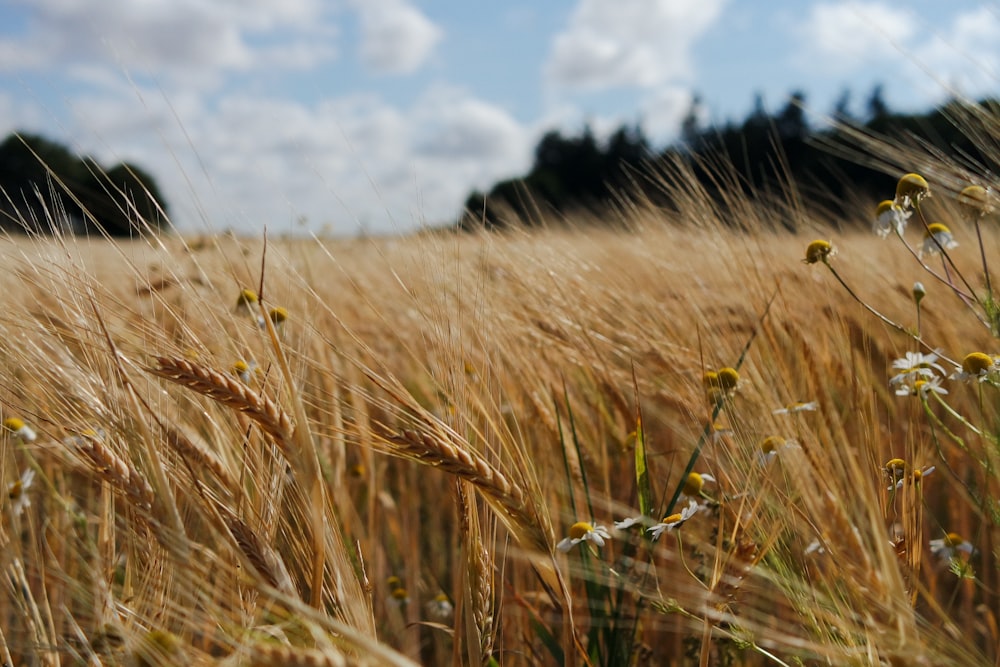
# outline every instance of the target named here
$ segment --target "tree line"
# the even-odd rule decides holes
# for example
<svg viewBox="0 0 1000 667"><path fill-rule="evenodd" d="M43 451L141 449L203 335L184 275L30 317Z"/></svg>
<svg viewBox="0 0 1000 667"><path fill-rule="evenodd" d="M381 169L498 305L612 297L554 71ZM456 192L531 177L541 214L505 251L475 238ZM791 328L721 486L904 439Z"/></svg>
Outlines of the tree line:
<svg viewBox="0 0 1000 667"><path fill-rule="evenodd" d="M69 233L92 233L103 232L116 237L129 236L141 231L155 231L166 224L167 205L153 177L137 165L125 161L106 168L90 157L76 155L63 145L36 134L12 133L0 145L0 229L48 233L57 229Z"/></svg>
<svg viewBox="0 0 1000 667"><path fill-rule="evenodd" d="M858 202L882 199L892 190L899 174L890 174L828 149L835 145L850 145L857 131L910 144L917 142L961 157L970 164L989 165L992 160L955 123L964 102L953 100L925 113L893 112L885 101L882 86L873 88L860 117L850 113L850 92L841 95L830 115L834 121L821 128L811 128L805 112L806 96L802 91L793 91L778 112L768 112L760 95L743 121L731 121L719 126L703 126L699 121L700 102L697 98L681 124L678 142L659 150L653 148L639 125L623 125L602 143L588 126L575 136L553 130L544 135L536 146L532 167L526 175L498 182L486 193L475 191L466 200L463 215L456 225L458 229L501 228L512 225L533 225L583 211L602 214L622 195L640 194L655 205L670 206L670 188L662 185L669 171L657 166L684 164L705 192L722 201L735 184L748 197L785 192L790 180L818 208L836 213L850 213ZM977 104L1000 119L1000 101L984 99ZM724 165L729 177L720 183L718 165Z"/></svg>

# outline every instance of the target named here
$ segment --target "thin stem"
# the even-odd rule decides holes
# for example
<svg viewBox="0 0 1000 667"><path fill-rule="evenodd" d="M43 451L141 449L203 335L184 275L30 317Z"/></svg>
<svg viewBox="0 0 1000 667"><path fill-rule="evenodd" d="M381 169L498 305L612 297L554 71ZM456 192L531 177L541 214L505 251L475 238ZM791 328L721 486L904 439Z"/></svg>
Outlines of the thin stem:
<svg viewBox="0 0 1000 667"><path fill-rule="evenodd" d="M989 270L982 238L980 223L980 219L978 216L975 221L975 225L983 268L985 281L985 286L988 300L992 301L993 295Z"/></svg>
<svg viewBox="0 0 1000 667"><path fill-rule="evenodd" d="M917 212L920 220L924 227L925 231L933 241L947 264L951 266L955 273L965 286L972 298L982 307L983 305L975 295L975 291L970 284L964 277L936 235L932 234L928 224L919 205L919 201L914 201L914 208ZM958 292L957 288L952 287Z"/></svg>

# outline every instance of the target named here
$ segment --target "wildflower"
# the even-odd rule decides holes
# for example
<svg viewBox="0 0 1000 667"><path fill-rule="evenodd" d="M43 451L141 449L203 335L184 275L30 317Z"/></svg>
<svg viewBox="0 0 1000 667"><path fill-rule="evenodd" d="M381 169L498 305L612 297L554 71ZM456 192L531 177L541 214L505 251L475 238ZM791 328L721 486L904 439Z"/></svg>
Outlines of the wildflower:
<svg viewBox="0 0 1000 667"><path fill-rule="evenodd" d="M818 402L814 401L809 402L799 402L793 403L784 407L773 410L772 413L776 415L783 414L790 414L805 411L814 411L818 410Z"/></svg>
<svg viewBox="0 0 1000 667"><path fill-rule="evenodd" d="M237 310L245 309L249 311L258 303L258 297L255 291L245 288L241 290L241 291L237 299L236 306Z"/></svg>
<svg viewBox="0 0 1000 667"><path fill-rule="evenodd" d="M988 188L978 185L971 185L964 188L957 196L957 201L961 212L964 218L971 221L974 221L992 212L991 193Z"/></svg>
<svg viewBox="0 0 1000 667"><path fill-rule="evenodd" d="M35 475L34 469L28 468L22 474L19 479L8 486L7 491L8 498L11 502L11 510L15 516L20 516L30 505L30 498L26 492L32 485Z"/></svg>
<svg viewBox="0 0 1000 667"><path fill-rule="evenodd" d="M921 469L914 469L908 479L903 470L893 469L892 473L895 483L888 488L889 491L901 489L909 478L914 484L919 483L923 478L928 476L934 472L936 468L933 466L928 466ZM898 461L896 458L892 461Z"/></svg>
<svg viewBox="0 0 1000 667"><path fill-rule="evenodd" d="M949 560L958 552L963 552L971 556L975 550L972 544L965 540L957 533L951 532L946 534L944 538L938 539L930 540L929 544L931 551L934 556L943 560Z"/></svg>
<svg viewBox="0 0 1000 667"><path fill-rule="evenodd" d="M26 425L24 421L16 417L9 417L3 421L3 427L14 436L21 439L25 443L33 442L37 437L35 431Z"/></svg>
<svg viewBox="0 0 1000 667"><path fill-rule="evenodd" d="M809 264L813 264L820 262L826 263L829 257L836 253L830 242L823 240L815 240L807 246L804 263Z"/></svg>
<svg viewBox="0 0 1000 667"><path fill-rule="evenodd" d="M694 500L690 500L688 505L679 513L676 513L666 517L661 522L647 529L653 541L658 540L662 533L676 528L680 528L683 524L698 512L700 508L699 504Z"/></svg>
<svg viewBox="0 0 1000 667"><path fill-rule="evenodd" d="M949 391L941 386L941 378L936 376L928 380L921 378L915 380L911 386L907 384L903 384L896 390L895 394L899 396L916 396L925 397L931 392L939 394L947 394Z"/></svg>
<svg viewBox="0 0 1000 667"><path fill-rule="evenodd" d="M241 359L234 363L231 369L232 373L238 377L244 384L249 384L251 380L253 372L256 368L256 362L247 362Z"/></svg>
<svg viewBox="0 0 1000 667"><path fill-rule="evenodd" d="M269 311L269 318L276 326L281 324L288 319L288 311L282 307L275 307Z"/></svg>
<svg viewBox="0 0 1000 667"><path fill-rule="evenodd" d="M815 539L809 543L803 551L803 555L810 555L814 553L822 554L826 552L825 548L822 544L819 539Z"/></svg>
<svg viewBox="0 0 1000 667"><path fill-rule="evenodd" d="M901 177L897 184L896 193L894 203L902 209L907 210L913 206L918 204L923 199L930 196L930 190L927 181L921 176L915 173L908 173Z"/></svg>
<svg viewBox="0 0 1000 667"><path fill-rule="evenodd" d="M912 295L915 303L919 304L922 300L926 294L926 290L921 282L918 281L913 284L912 290Z"/></svg>
<svg viewBox="0 0 1000 667"><path fill-rule="evenodd" d="M966 355L962 362L961 368L958 368L949 378L963 381L974 380L982 382L988 379L992 373L998 370L998 363L996 359L987 354L980 352L973 352Z"/></svg>
<svg viewBox="0 0 1000 667"><path fill-rule="evenodd" d="M929 224L925 234L924 239L920 254L933 254L942 250L946 251L955 248L958 244L954 239L950 229L945 225L937 222Z"/></svg>
<svg viewBox="0 0 1000 667"><path fill-rule="evenodd" d="M389 599L390 603L398 607L403 607L409 603L409 598L407 590L401 586L399 586L391 591Z"/></svg>
<svg viewBox="0 0 1000 667"><path fill-rule="evenodd" d="M906 227L910 212L905 211L892 200L884 200L877 206L875 214L875 221L873 227L873 231L881 238L886 238L891 231L901 235Z"/></svg>
<svg viewBox="0 0 1000 667"><path fill-rule="evenodd" d="M700 496L706 482L714 483L715 479L712 475L705 473L690 472L682 489L683 495L692 498Z"/></svg>
<svg viewBox="0 0 1000 667"><path fill-rule="evenodd" d="M648 517L644 515L638 515L640 516L629 517L622 520L614 522L614 529L624 531L636 525L649 525L654 522Z"/></svg>
<svg viewBox="0 0 1000 667"><path fill-rule="evenodd" d="M786 445L787 441L783 438L779 436L772 435L763 439L759 445L758 459L765 464L769 462L777 456L778 450Z"/></svg>
<svg viewBox="0 0 1000 667"><path fill-rule="evenodd" d="M740 379L738 371L730 367L724 367L717 372L717 377L720 388L724 391L729 392L736 389Z"/></svg>
<svg viewBox="0 0 1000 667"><path fill-rule="evenodd" d="M597 547L603 547L606 539L610 541L611 537L607 529L599 525L595 526L585 522L577 522L570 527L569 532L569 537L565 538L558 543L557 547L560 551L567 552L579 543L587 541L593 542Z"/></svg>
<svg viewBox="0 0 1000 667"><path fill-rule="evenodd" d="M449 619L453 612L453 607L447 595L443 593L438 593L431 601L427 602L426 607L428 615L437 620L444 621Z"/></svg>
<svg viewBox="0 0 1000 667"><path fill-rule="evenodd" d="M893 368L900 371L889 380L890 384L899 384L910 383L920 378L930 379L935 377L935 369L940 372L941 376L947 375L945 369L937 363L939 349L927 354L916 352L907 352L904 357L893 362Z"/></svg>

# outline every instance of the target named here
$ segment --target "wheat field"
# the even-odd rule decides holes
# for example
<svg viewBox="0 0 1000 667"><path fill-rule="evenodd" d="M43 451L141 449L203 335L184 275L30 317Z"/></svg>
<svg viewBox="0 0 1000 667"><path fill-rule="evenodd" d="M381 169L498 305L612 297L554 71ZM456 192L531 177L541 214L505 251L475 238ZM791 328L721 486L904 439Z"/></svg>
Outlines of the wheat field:
<svg viewBox="0 0 1000 667"><path fill-rule="evenodd" d="M686 186L670 211L635 202L609 227L563 225L497 234L434 233L352 240L166 236L132 241L11 235L0 240L4 305L0 327L3 506L1 516L0 652L4 664L567 665L955 665L998 664L998 421L993 367L971 382L947 378L970 352L999 353L988 326L954 286L932 278L896 239L872 236L867 207L840 232L818 213L733 194L723 207ZM974 223L960 219L952 183L929 178L933 195L924 205L947 221L960 246L949 251L953 268L982 293L983 272ZM938 350L920 377L941 375L948 394L920 390L897 396L898 358ZM832 242L837 254L807 265L805 248L817 238ZM983 218L983 257L996 257L995 220ZM917 246L922 232L915 217L904 236ZM918 319L912 284L926 285ZM940 276L940 258L923 259ZM640 526L613 528L629 516Z"/></svg>

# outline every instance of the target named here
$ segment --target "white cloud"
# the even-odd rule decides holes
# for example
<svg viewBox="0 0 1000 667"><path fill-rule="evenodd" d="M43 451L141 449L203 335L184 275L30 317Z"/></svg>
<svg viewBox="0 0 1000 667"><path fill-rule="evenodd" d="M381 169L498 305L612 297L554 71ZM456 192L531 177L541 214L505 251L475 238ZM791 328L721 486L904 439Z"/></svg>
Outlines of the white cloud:
<svg viewBox="0 0 1000 667"><path fill-rule="evenodd" d="M499 108L460 89L437 86L406 107L392 106L377 96L356 94L307 105L296 101L265 99L243 94L207 98L196 93L169 93L169 102L152 89L76 98L71 103L75 118L66 129L76 148L109 166L120 160L133 161L154 175L168 199L176 223L187 230L199 228L203 219L216 230L229 227L256 233L266 224L274 231L287 231L300 215L308 218L314 231L330 225L341 233L355 233L361 225L378 232L406 230L423 221L438 223L453 220L471 189L488 187L497 180L527 171L536 134Z"/></svg>
<svg viewBox="0 0 1000 667"><path fill-rule="evenodd" d="M251 0L247 2L192 0L103 0L97 3L80 0L21 0L27 28L19 35L0 38L0 70L57 68L67 63L109 66L183 77L190 86L192 74L202 75L229 70L246 70L262 64L272 67L311 67L335 56L332 40L336 32L320 0L290 0L280 3Z"/></svg>
<svg viewBox="0 0 1000 667"><path fill-rule="evenodd" d="M919 53L922 65L930 73L929 77L939 89L943 86L951 89L956 93L970 96L995 95L1000 75L1000 21L994 9L982 7L977 9L957 15L949 26L920 49Z"/></svg>
<svg viewBox="0 0 1000 667"><path fill-rule="evenodd" d="M797 29L804 50L804 60L812 68L826 72L843 74L880 60L898 60L909 42L917 35L919 26L916 16L904 6L897 6L875 2L826 2L814 5L805 20Z"/></svg>
<svg viewBox="0 0 1000 667"><path fill-rule="evenodd" d="M620 0L612 3L605 0L580 0L565 30L555 36L545 71L547 78L558 86L574 89L598 90L619 87L652 88L668 82L690 78L692 74L690 51L696 41L720 16L725 0Z"/></svg>
<svg viewBox="0 0 1000 667"><path fill-rule="evenodd" d="M361 40L360 55L365 65L378 72L390 74L405 74L414 72L424 64L443 35L443 30L405 0L351 0L358 13L361 26Z"/></svg>

